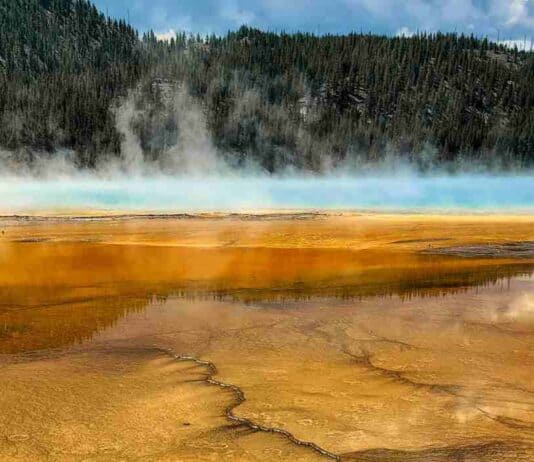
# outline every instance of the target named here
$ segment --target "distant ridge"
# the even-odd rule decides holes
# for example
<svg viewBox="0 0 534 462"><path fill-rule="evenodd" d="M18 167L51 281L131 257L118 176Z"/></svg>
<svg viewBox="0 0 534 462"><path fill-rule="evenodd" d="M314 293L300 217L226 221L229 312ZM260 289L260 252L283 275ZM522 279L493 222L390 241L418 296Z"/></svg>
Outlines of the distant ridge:
<svg viewBox="0 0 534 462"><path fill-rule="evenodd" d="M87 0L0 0L0 145L5 163L30 166L38 156L54 157L59 149L72 149L74 162L81 167L93 167L103 161L120 157L125 148L125 130L130 130L144 159L167 169L169 153L195 151L184 142L206 132L218 157L232 167L254 166L268 172L295 170L321 172L332 168L401 158L424 170L438 166L484 165L493 168L530 168L534 163L534 55L473 37L451 34L421 34L411 37L390 37L361 34L317 37L311 34L275 34L244 27L223 37L191 37L181 33L167 42L158 41L152 31L139 38L136 31L125 22L108 19ZM116 109L128 94L133 104L123 129L117 129ZM177 104L174 93L185 89L193 100ZM191 117L192 104L198 106L198 113Z"/></svg>

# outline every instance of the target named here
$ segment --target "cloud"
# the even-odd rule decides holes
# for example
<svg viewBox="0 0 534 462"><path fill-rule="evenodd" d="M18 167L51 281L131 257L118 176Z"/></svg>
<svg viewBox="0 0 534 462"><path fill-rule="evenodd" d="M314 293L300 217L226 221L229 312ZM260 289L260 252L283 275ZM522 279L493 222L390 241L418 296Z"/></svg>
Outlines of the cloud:
<svg viewBox="0 0 534 462"><path fill-rule="evenodd" d="M507 13L506 24L511 26L519 24L523 24L530 27L534 25L534 17L529 11L528 4L528 0L509 0L505 3Z"/></svg>
<svg viewBox="0 0 534 462"><path fill-rule="evenodd" d="M166 32L163 32L155 33L156 38L160 41L169 42L172 40L170 39L176 38L176 32L174 29L170 29Z"/></svg>
<svg viewBox="0 0 534 462"><path fill-rule="evenodd" d="M504 314L505 318L510 320L517 321L530 321L534 320L534 296L528 293L524 293L512 301L507 308Z"/></svg>
<svg viewBox="0 0 534 462"><path fill-rule="evenodd" d="M166 32L170 30L222 34L243 24L269 30L304 31L324 33L346 33L352 31L371 31L375 33L392 35L414 31L427 31L462 32L497 39L498 35L505 40L517 40L531 36L534 28L534 0L411 0L407 3L396 0L186 0L136 0L133 7L128 0L95 0L97 6L104 9L108 7L112 15L124 18L129 8L133 25L143 31L150 29Z"/></svg>
<svg viewBox="0 0 534 462"><path fill-rule="evenodd" d="M493 323L508 323L512 322L517 323L530 323L534 322L534 295L528 292L524 292L516 296L507 303L501 306L491 306L484 310L483 315L486 321Z"/></svg>
<svg viewBox="0 0 534 462"><path fill-rule="evenodd" d="M524 33L532 34L532 28L534 28L534 0L491 0L490 9L488 15L490 19L495 23L495 26L511 30L515 29L520 30Z"/></svg>
<svg viewBox="0 0 534 462"><path fill-rule="evenodd" d="M498 42L498 43L507 47L511 49L517 48L520 51L530 51L534 50L534 41L522 39L523 40L502 40Z"/></svg>
<svg viewBox="0 0 534 462"><path fill-rule="evenodd" d="M404 26L397 30L397 31L395 35L399 37L412 37L414 34L414 32L407 27L405 26Z"/></svg>

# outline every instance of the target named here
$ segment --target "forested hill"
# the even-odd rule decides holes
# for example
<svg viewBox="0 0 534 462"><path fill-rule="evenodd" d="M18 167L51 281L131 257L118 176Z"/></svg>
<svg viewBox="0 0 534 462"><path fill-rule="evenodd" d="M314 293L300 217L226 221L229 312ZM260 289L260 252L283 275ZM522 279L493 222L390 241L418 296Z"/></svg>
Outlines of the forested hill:
<svg viewBox="0 0 534 462"><path fill-rule="evenodd" d="M89 67L94 70L103 70L110 66L133 58L137 47L137 33L124 22L107 20L93 5L86 1L56 0L0 0L0 64L6 72L32 76L46 72L81 72Z"/></svg>
<svg viewBox="0 0 534 462"><path fill-rule="evenodd" d="M273 34L244 27L222 38L212 37L204 41L192 41L181 35L168 46L146 38L159 52L157 74L189 82L190 89L203 100L215 139L223 151L257 157L266 169L276 170L288 164L303 168L319 169L325 159L335 163L354 155L377 159L386 153L415 158L420 164L428 161L429 154L438 162L474 158L486 161L513 161L523 165L534 162L534 54L505 49L485 40L451 34L423 34L410 38L367 35L326 36Z"/></svg>
<svg viewBox="0 0 534 462"><path fill-rule="evenodd" d="M34 150L51 152L60 147L76 149L81 164L93 164L96 158L104 152L118 154L121 138L116 131L114 117L110 109L115 99L138 81L141 74L140 48L136 31L124 22L106 19L92 4L84 0L0 0L0 147L13 150L24 161L30 162Z"/></svg>
<svg viewBox="0 0 534 462"><path fill-rule="evenodd" d="M185 140L184 131L207 131L219 155L235 166L252 163L270 172L288 169L319 171L341 164L380 160L386 156L406 158L422 168L438 163L474 163L527 167L534 165L534 54L506 49L484 39L448 34L422 34L412 37L387 37L364 34L319 37L307 34L273 34L244 27L223 37L189 37L182 33L168 43L157 41L151 32L139 40L135 31L124 22L110 21L84 0L0 0L0 146L29 163L35 151L53 153L58 148L74 149L80 166L94 166L101 159L120 155L121 136L116 129L116 108L128 93L136 104L129 124L146 158L158 162ZM187 116L193 104L202 117ZM190 93L185 101L183 91Z"/></svg>

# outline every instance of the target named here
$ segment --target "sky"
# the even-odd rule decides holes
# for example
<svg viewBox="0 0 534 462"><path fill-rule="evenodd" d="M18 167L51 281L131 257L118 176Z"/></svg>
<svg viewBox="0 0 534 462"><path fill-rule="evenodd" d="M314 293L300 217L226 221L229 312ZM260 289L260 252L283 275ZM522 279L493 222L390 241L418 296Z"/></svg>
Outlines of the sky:
<svg viewBox="0 0 534 462"><path fill-rule="evenodd" d="M410 35L419 31L441 31L471 33L480 36L486 36L493 40L509 40L522 46L526 36L529 48L531 38L534 34L534 0L92 0L102 11L114 17L128 19L141 32L152 30L162 38L166 38L178 31L206 34L223 34L244 24L266 30L291 32L296 30L322 34L328 33L369 32L392 35Z"/></svg>

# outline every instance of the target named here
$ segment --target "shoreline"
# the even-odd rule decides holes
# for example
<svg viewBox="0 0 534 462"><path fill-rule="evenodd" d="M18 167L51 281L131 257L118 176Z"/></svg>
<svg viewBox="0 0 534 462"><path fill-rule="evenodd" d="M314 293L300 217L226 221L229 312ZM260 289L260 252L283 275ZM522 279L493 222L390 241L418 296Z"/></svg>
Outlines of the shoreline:
<svg viewBox="0 0 534 462"><path fill-rule="evenodd" d="M0 212L0 221L97 221L145 219L151 220L226 219L251 219L256 220L297 219L312 219L324 217L358 217L362 216L387 217L426 217L467 218L472 217L483 218L487 217L494 218L534 218L534 209L513 209L509 210L501 209L490 210L478 209L412 209L401 208L397 209L285 209L225 210L213 211L209 210L187 211L158 211L146 210L140 211L116 210L81 210L77 209L61 211L55 210L43 210L16 212Z"/></svg>

